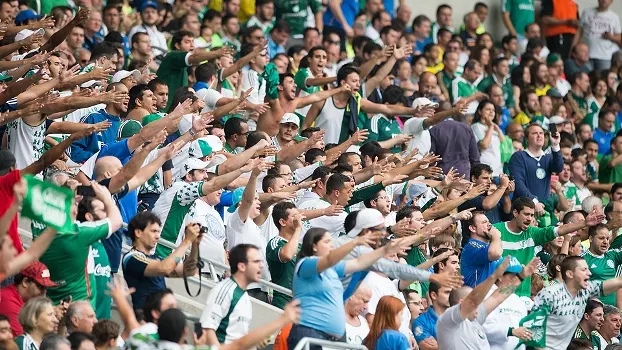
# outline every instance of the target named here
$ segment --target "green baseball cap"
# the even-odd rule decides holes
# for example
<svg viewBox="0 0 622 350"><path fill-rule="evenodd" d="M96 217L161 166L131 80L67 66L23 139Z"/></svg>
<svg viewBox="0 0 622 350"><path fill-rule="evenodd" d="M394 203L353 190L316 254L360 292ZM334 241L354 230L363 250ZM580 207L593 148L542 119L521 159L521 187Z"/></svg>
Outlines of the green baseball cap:
<svg viewBox="0 0 622 350"><path fill-rule="evenodd" d="M202 158L212 154L213 150L208 141L204 137L196 140L192 143L189 152L190 157L198 158Z"/></svg>
<svg viewBox="0 0 622 350"><path fill-rule="evenodd" d="M12 80L13 78L13 77L9 75L5 75L0 73L0 81L7 82Z"/></svg>
<svg viewBox="0 0 622 350"><path fill-rule="evenodd" d="M546 61L547 66L551 66L559 60L561 59L561 56L555 53L552 53L548 55Z"/></svg>
<svg viewBox="0 0 622 350"><path fill-rule="evenodd" d="M236 210L239 203L242 199L245 188L246 187L237 187L232 193L232 205L228 207L227 211L230 213L234 213Z"/></svg>
<svg viewBox="0 0 622 350"><path fill-rule="evenodd" d="M138 121L130 119L125 121L124 121L120 124L117 137L118 140L122 140L130 137L138 133L142 128L142 126Z"/></svg>

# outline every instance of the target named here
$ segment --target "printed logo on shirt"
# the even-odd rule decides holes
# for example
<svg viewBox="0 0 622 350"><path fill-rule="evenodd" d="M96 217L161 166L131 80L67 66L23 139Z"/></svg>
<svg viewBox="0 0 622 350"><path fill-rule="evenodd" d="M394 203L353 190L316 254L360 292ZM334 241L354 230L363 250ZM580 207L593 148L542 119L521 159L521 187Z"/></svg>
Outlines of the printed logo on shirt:
<svg viewBox="0 0 622 350"><path fill-rule="evenodd" d="M423 334L423 330L421 326L416 326L415 329L415 334L413 335L417 336L421 336Z"/></svg>
<svg viewBox="0 0 622 350"><path fill-rule="evenodd" d="M593 269L598 267L594 264L593 263L590 267L590 269Z"/></svg>
<svg viewBox="0 0 622 350"><path fill-rule="evenodd" d="M607 266L610 268L614 268L615 266L613 261L609 259L609 260L606 261Z"/></svg>

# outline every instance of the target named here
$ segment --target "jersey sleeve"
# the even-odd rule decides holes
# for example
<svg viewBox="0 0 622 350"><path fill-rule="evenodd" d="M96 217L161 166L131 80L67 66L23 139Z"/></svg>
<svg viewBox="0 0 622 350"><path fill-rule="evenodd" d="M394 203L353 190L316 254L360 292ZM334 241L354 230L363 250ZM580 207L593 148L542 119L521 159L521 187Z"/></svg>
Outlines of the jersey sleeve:
<svg viewBox="0 0 622 350"><path fill-rule="evenodd" d="M308 87L307 88L306 81L308 77L309 77L306 68L303 68L299 69L294 78L294 81L296 85L296 87L302 90L307 91Z"/></svg>
<svg viewBox="0 0 622 350"><path fill-rule="evenodd" d="M510 12L511 8L511 0L502 0L501 3L501 8L502 12Z"/></svg>
<svg viewBox="0 0 622 350"><path fill-rule="evenodd" d="M446 310L439 318L436 325L437 329L437 334L445 332L446 334L450 332L455 331L464 320L460 313L460 304L453 306Z"/></svg>
<svg viewBox="0 0 622 350"><path fill-rule="evenodd" d="M112 233L109 219L105 219L93 222L85 222L78 224L78 238L86 247L102 239L108 238Z"/></svg>
<svg viewBox="0 0 622 350"><path fill-rule="evenodd" d="M315 257L304 258L300 263L300 267L299 265L297 273L300 277L306 278L310 278L318 275L317 269L317 265L319 261L319 258Z"/></svg>
<svg viewBox="0 0 622 350"><path fill-rule="evenodd" d="M177 191L175 195L175 199L183 206L187 206L192 204L197 199L204 195L202 192L202 187L204 182L194 182L190 183L184 183L182 187Z"/></svg>
<svg viewBox="0 0 622 350"><path fill-rule="evenodd" d="M136 251L132 251L127 254L123 259L122 263L123 271L125 275L140 276L144 276L144 273L147 267L152 260L148 258L141 252Z"/></svg>
<svg viewBox="0 0 622 350"><path fill-rule="evenodd" d="M603 286L603 281L598 280L594 280L592 281L588 281L588 286L586 289L590 296L591 297L600 297L604 295Z"/></svg>
<svg viewBox="0 0 622 350"><path fill-rule="evenodd" d="M333 267L337 273L338 277L342 278L345 277L345 273L346 261L342 260Z"/></svg>
<svg viewBox="0 0 622 350"><path fill-rule="evenodd" d="M486 132L484 129L483 125L479 123L476 123L471 126L471 127L475 136L475 138L478 143L482 141L485 138Z"/></svg>
<svg viewBox="0 0 622 350"><path fill-rule="evenodd" d="M225 283L220 283L217 288L214 288L209 294L207 299L206 306L201 315L200 319L201 327L204 329L208 329L217 330L223 318L227 315L231 302L230 294L232 294L233 290L228 290L231 288L235 289L235 284Z"/></svg>
<svg viewBox="0 0 622 350"><path fill-rule="evenodd" d="M412 322L412 331L416 341L419 343L429 338L434 338L432 334L428 328L426 326L423 321L425 319L421 316L420 316Z"/></svg>
<svg viewBox="0 0 622 350"><path fill-rule="evenodd" d="M550 227L540 228L531 227L528 229L532 231L531 237L532 236L535 245L543 245L553 240L557 237L554 226L548 226Z"/></svg>
<svg viewBox="0 0 622 350"><path fill-rule="evenodd" d="M404 134L409 135L417 135L421 133L425 128L424 127L424 120L427 118L422 118L412 117L405 122L404 127Z"/></svg>
<svg viewBox="0 0 622 350"><path fill-rule="evenodd" d="M167 65L173 69L184 69L189 66L188 61L187 63L187 58L190 53L182 51L172 51L165 56L164 60L161 65Z"/></svg>
<svg viewBox="0 0 622 350"><path fill-rule="evenodd" d="M314 14L319 13L323 8L322 2L317 0L311 0L309 5L311 9Z"/></svg>
<svg viewBox="0 0 622 350"><path fill-rule="evenodd" d="M269 261L277 262L279 263L283 263L280 258L280 254L279 256L280 251L286 243L285 241L280 239L278 240L272 239L268 244L266 248L266 259Z"/></svg>

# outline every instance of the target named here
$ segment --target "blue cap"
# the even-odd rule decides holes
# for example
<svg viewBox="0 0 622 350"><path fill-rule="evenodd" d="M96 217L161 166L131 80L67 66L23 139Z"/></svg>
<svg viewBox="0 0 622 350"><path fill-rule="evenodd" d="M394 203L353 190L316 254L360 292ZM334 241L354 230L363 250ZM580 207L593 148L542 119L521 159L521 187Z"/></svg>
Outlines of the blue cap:
<svg viewBox="0 0 622 350"><path fill-rule="evenodd" d="M513 273L518 274L523 271L523 266L515 257L511 256L510 255L510 259L508 267L505 272L508 273Z"/></svg>
<svg viewBox="0 0 622 350"><path fill-rule="evenodd" d="M15 19L15 24L17 25L21 25L26 23L27 21L32 20L38 20L42 17L41 16L31 9L25 9L27 10L23 10L18 13Z"/></svg>
<svg viewBox="0 0 622 350"><path fill-rule="evenodd" d="M427 185L423 183L412 183L408 188L407 192L406 193L406 197L408 200L407 205L411 205L412 204L414 199L420 196L426 192L427 190Z"/></svg>
<svg viewBox="0 0 622 350"><path fill-rule="evenodd" d="M143 12L147 7L151 7L156 9L157 10L159 8L157 3L156 2L151 0L146 0L148 1L143 1L138 7L138 11L141 12Z"/></svg>
<svg viewBox="0 0 622 350"><path fill-rule="evenodd" d="M246 187L240 187L235 189L232 193L232 205L228 207L227 211L230 213L234 213L236 210L239 203L242 199L245 188Z"/></svg>

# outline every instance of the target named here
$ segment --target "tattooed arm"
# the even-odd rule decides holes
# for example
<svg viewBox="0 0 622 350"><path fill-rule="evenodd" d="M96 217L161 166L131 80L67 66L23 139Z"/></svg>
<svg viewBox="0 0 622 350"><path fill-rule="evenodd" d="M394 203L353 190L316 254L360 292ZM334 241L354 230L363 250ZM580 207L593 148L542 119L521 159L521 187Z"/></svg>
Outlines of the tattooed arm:
<svg viewBox="0 0 622 350"><path fill-rule="evenodd" d="M528 265L524 266L522 271L519 275L511 274L503 277L498 285L498 289L493 292L491 296L484 301L484 305L488 315L512 294L522 284L523 280L531 276L536 270L539 262L539 258L534 258Z"/></svg>

